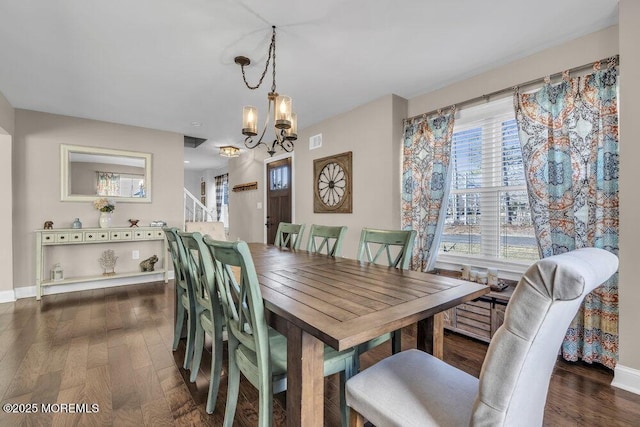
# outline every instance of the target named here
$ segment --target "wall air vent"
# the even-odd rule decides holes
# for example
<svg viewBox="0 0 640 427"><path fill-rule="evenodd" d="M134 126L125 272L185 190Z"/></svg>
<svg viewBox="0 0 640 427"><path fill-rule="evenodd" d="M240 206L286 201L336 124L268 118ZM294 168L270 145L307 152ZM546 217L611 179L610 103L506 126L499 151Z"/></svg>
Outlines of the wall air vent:
<svg viewBox="0 0 640 427"><path fill-rule="evenodd" d="M316 134L318 135L311 136L309 139L309 150L311 150L319 148L322 146L322 134Z"/></svg>

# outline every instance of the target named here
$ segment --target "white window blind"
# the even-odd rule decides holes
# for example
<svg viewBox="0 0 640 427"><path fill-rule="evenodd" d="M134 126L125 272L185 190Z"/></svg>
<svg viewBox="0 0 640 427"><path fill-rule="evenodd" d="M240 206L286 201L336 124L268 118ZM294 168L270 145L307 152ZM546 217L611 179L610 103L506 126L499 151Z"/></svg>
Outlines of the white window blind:
<svg viewBox="0 0 640 427"><path fill-rule="evenodd" d="M125 197L145 197L144 184L144 179L135 175L121 175L120 180L120 196Z"/></svg>
<svg viewBox="0 0 640 427"><path fill-rule="evenodd" d="M454 126L451 163L452 180L440 250L440 255L470 257L486 260L507 260L528 262L539 258L533 230L515 118L511 99L507 98L460 111Z"/></svg>
<svg viewBox="0 0 640 427"><path fill-rule="evenodd" d="M220 221L223 222L225 229L228 229L229 225L229 209L228 202L229 190L228 179L223 181L223 192L221 209L220 216Z"/></svg>

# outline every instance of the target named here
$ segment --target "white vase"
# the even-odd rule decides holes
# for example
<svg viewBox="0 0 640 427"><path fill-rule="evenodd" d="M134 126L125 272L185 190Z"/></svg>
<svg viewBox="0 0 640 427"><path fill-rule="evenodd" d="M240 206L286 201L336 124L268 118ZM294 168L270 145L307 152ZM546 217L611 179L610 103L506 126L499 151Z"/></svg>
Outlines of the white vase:
<svg viewBox="0 0 640 427"><path fill-rule="evenodd" d="M100 215L99 220L99 224L100 228L111 228L112 214L111 212L101 212Z"/></svg>

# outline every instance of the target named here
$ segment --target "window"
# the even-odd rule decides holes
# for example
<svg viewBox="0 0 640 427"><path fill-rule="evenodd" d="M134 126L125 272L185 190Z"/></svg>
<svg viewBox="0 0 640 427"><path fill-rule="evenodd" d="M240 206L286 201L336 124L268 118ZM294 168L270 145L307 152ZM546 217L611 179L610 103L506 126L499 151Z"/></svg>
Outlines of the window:
<svg viewBox="0 0 640 427"><path fill-rule="evenodd" d="M284 164L284 165L272 168L270 171L271 176L269 181L270 183L270 191L281 190L286 190L289 186L289 163Z"/></svg>
<svg viewBox="0 0 640 427"><path fill-rule="evenodd" d="M120 179L120 195L124 197L145 197L145 191L144 180L142 176L128 175L122 175Z"/></svg>
<svg viewBox="0 0 640 427"><path fill-rule="evenodd" d="M115 196L131 198L141 197L145 197L144 175L122 173L104 172L97 171L97 195L102 196Z"/></svg>
<svg viewBox="0 0 640 427"><path fill-rule="evenodd" d="M224 224L225 229L228 229L229 225L228 201L229 189L227 179L223 184L223 199L221 209L220 222L221 220Z"/></svg>
<svg viewBox="0 0 640 427"><path fill-rule="evenodd" d="M217 220L223 222L226 230L229 226L228 199L229 195L228 174L224 174L215 177L216 210L217 212Z"/></svg>
<svg viewBox="0 0 640 427"><path fill-rule="evenodd" d="M451 160L451 186L438 260L472 258L476 260L495 261L529 264L538 258L538 251L531 218L516 122L511 99L507 98L460 111L454 126Z"/></svg>

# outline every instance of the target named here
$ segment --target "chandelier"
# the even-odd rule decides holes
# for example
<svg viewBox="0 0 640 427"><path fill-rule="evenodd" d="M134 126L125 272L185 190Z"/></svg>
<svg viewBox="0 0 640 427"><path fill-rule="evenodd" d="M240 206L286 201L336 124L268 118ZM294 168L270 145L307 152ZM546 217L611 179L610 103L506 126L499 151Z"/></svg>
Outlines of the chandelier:
<svg viewBox="0 0 640 427"><path fill-rule="evenodd" d="M258 135L258 110L252 106L243 106L243 119L242 134L246 136L244 143L248 149L253 149L262 144L267 147L267 151L272 157L275 153L278 146L286 152L290 152L295 148L293 143L297 138L297 115L291 111L291 97L280 95L276 92L276 27L272 25L272 36L265 67L259 80L256 85L250 85L247 81L244 67L250 64L250 59L243 56L235 57L235 62L241 66L244 83L251 90L259 88L265 77L270 64L272 65L272 81L271 90L268 94L268 108L265 123L258 140L253 139ZM272 142L263 142L271 117L273 113L273 126L275 137Z"/></svg>

